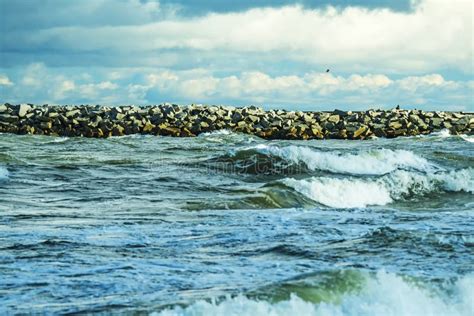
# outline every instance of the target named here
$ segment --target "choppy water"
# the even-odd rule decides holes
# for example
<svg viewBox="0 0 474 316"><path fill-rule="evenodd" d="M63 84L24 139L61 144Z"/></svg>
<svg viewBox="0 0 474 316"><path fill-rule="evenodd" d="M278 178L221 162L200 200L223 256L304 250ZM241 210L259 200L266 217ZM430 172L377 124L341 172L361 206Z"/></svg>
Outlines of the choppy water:
<svg viewBox="0 0 474 316"><path fill-rule="evenodd" d="M169 315L474 315L474 146L472 136L449 136L445 132L426 137L348 141L266 141L246 135L221 132L193 138L174 138L147 136L131 136L106 139L62 138L0 134L0 314L18 313L139 312Z"/></svg>

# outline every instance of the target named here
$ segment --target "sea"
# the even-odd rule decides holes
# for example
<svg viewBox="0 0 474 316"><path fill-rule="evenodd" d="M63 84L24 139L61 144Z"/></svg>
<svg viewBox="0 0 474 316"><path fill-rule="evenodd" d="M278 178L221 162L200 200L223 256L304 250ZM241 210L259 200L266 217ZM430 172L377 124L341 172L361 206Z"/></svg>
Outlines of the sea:
<svg viewBox="0 0 474 316"><path fill-rule="evenodd" d="M426 136L357 141L341 140L264 140L254 136L226 131L221 131L190 138L180 138L138 135L102 139L0 134L0 315L30 314L43 315L57 314L208 315L466 315L474 315L474 137L443 131Z"/></svg>

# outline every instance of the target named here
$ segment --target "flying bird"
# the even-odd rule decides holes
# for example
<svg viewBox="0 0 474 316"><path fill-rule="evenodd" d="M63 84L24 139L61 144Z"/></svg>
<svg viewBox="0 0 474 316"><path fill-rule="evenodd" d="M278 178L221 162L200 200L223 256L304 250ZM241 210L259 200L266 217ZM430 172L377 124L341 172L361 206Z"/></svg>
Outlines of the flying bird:
<svg viewBox="0 0 474 316"><path fill-rule="evenodd" d="M328 69L327 68L326 73L329 73L330 69Z"/></svg>

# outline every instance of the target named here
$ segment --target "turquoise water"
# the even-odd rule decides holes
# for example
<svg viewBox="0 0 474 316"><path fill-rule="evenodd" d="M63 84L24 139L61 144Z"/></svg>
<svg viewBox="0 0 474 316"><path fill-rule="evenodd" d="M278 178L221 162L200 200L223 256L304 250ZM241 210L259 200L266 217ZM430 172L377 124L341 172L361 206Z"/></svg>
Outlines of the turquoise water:
<svg viewBox="0 0 474 316"><path fill-rule="evenodd" d="M451 136L444 132L425 137L347 141L267 141L247 135L219 132L192 138L131 136L102 139L68 138L0 134L0 314L33 313L150 313L164 315L474 315L474 228L474 146L472 136Z"/></svg>

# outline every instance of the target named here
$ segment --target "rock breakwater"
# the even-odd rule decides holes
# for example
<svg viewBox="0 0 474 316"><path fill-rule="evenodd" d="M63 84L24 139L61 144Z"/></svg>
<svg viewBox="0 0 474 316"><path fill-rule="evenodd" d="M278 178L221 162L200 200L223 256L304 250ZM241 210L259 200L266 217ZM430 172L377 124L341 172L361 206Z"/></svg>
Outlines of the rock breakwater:
<svg viewBox="0 0 474 316"><path fill-rule="evenodd" d="M186 137L196 136L202 133L225 129L254 135L268 139L365 139L375 137L385 137L412 136L429 133L447 128L453 134L472 134L474 127L474 113L409 110L396 109L390 110L347 111L335 110L331 112L311 112L276 110L267 110L253 106L240 108L225 106L213 106L197 105L181 106L173 104L165 104L141 107L133 106L119 106L115 107L83 105L79 106L61 106L22 104L15 105L7 104L0 104L0 132L7 133L63 136L104 137L134 134L147 134Z"/></svg>

